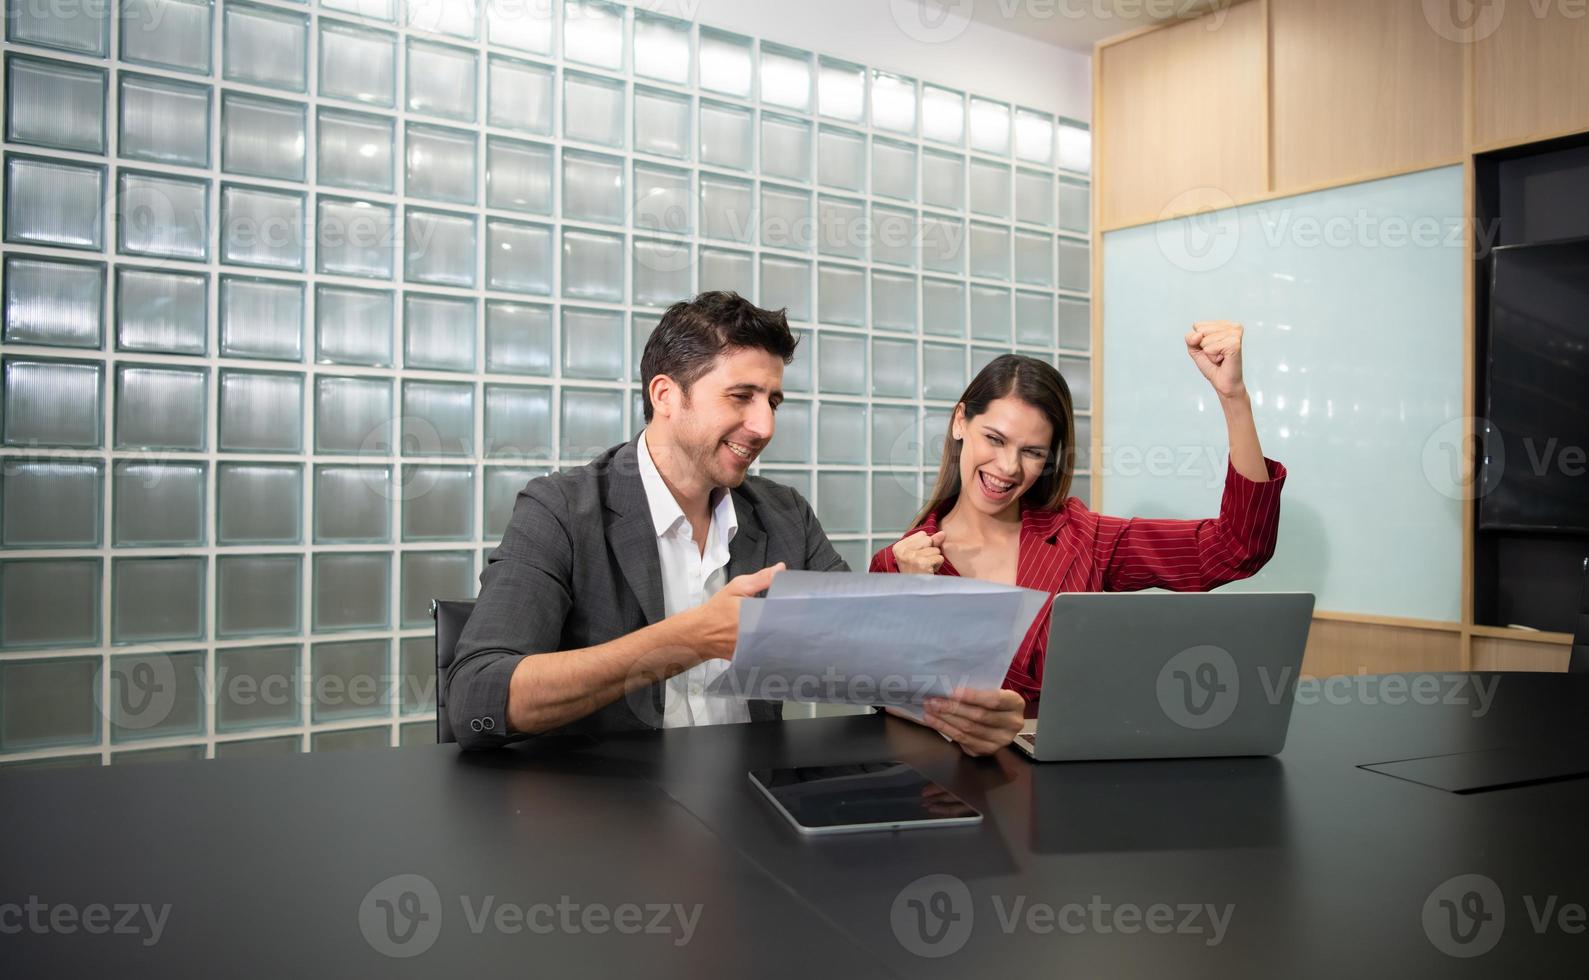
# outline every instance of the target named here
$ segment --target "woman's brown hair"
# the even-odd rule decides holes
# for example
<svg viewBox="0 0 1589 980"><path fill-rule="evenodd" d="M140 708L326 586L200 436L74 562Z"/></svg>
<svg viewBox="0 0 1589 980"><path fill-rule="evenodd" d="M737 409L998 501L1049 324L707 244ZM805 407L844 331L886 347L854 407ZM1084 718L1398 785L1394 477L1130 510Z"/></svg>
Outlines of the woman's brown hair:
<svg viewBox="0 0 1589 980"><path fill-rule="evenodd" d="M1075 459L1075 436L1071 394L1065 380L1056 368L1040 359L1007 353L994 359L975 376L958 400L967 423L987 410L993 400L1013 396L1041 411L1050 423L1053 431L1042 473L1021 498L1022 502L1041 509L1057 509L1070 493ZM946 432L941 464L936 484L926 504L909 525L918 527L929 515L962 492L959 469L962 441L954 439L952 418Z"/></svg>

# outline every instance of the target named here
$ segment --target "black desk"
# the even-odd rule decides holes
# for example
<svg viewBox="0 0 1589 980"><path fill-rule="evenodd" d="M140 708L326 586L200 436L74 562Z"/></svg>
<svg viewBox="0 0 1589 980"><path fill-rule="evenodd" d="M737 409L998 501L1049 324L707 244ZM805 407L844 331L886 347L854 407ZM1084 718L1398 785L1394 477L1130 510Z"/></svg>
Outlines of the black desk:
<svg viewBox="0 0 1589 980"><path fill-rule="evenodd" d="M1485 712L1472 695L1438 704L1298 703L1287 750L1276 759L1034 765L1013 754L969 761L931 732L890 718L864 717L672 731L463 756L452 746L0 775L0 930L5 976L787 976L803 978L1025 976L1411 976L1582 975L1589 963L1581 906L1589 905L1589 778L1460 796L1356 768L1359 764L1508 745L1589 745L1589 676L1473 675L1497 686ZM747 785L752 766L883 759L905 758L985 810L980 828L800 840ZM160 937L34 929L19 906L34 896L47 908L171 903ZM404 946L392 938L381 899L430 915ZM1449 928L1468 929L1474 911L1494 916L1470 944L1452 944ZM402 874L421 875L435 890L404 900ZM1482 957L1447 956L1430 935L1463 952L1493 945ZM391 912L399 939L417 920ZM950 890L911 884L930 874Z"/></svg>

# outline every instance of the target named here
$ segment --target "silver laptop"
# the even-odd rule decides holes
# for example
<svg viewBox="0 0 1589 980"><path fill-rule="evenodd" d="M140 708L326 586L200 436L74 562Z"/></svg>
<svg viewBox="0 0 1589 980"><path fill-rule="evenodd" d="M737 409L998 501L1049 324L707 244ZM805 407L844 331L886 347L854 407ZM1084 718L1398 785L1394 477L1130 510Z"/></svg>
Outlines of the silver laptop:
<svg viewBox="0 0 1589 980"><path fill-rule="evenodd" d="M1039 761L1066 761L1274 755L1284 748L1298 676L1311 620L1314 596L1308 593L1135 593L1062 593L1054 598L1038 720L1016 738L1014 746Z"/></svg>

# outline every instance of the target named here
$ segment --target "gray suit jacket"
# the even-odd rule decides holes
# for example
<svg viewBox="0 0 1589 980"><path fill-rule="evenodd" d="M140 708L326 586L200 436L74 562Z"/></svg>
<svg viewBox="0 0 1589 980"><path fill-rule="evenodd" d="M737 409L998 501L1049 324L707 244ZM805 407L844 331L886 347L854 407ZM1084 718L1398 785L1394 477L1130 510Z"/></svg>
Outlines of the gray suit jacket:
<svg viewBox="0 0 1589 980"><path fill-rule="evenodd" d="M447 708L454 733L464 748L491 747L525 736L509 733L505 716L510 676L524 656L601 644L663 619L664 599L656 534L638 469L636 440L613 448L582 468L531 480L518 495L509 527L482 574L480 595L459 640L447 678ZM751 475L731 493L739 527L730 544L729 579L783 561L789 569L849 570L825 535L809 504L794 489ZM605 706L554 733L608 733L661 727L665 684L659 681ZM780 719L782 703L751 701L752 721Z"/></svg>

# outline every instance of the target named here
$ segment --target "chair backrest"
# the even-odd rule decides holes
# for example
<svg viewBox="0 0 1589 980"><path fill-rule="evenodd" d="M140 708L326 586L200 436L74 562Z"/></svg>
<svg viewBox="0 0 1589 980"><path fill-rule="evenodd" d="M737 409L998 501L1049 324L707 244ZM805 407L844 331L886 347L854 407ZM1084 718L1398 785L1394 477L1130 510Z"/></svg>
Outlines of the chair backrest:
<svg viewBox="0 0 1589 980"><path fill-rule="evenodd" d="M1589 558L1585 558L1583 566L1583 584L1577 611L1576 624L1568 667L1569 672L1589 672Z"/></svg>
<svg viewBox="0 0 1589 980"><path fill-rule="evenodd" d="M438 599L432 600L430 611L435 623L437 741L443 743L456 742L448 718L446 705L447 681L449 671L454 659L456 645L475 605L474 600L454 600Z"/></svg>

